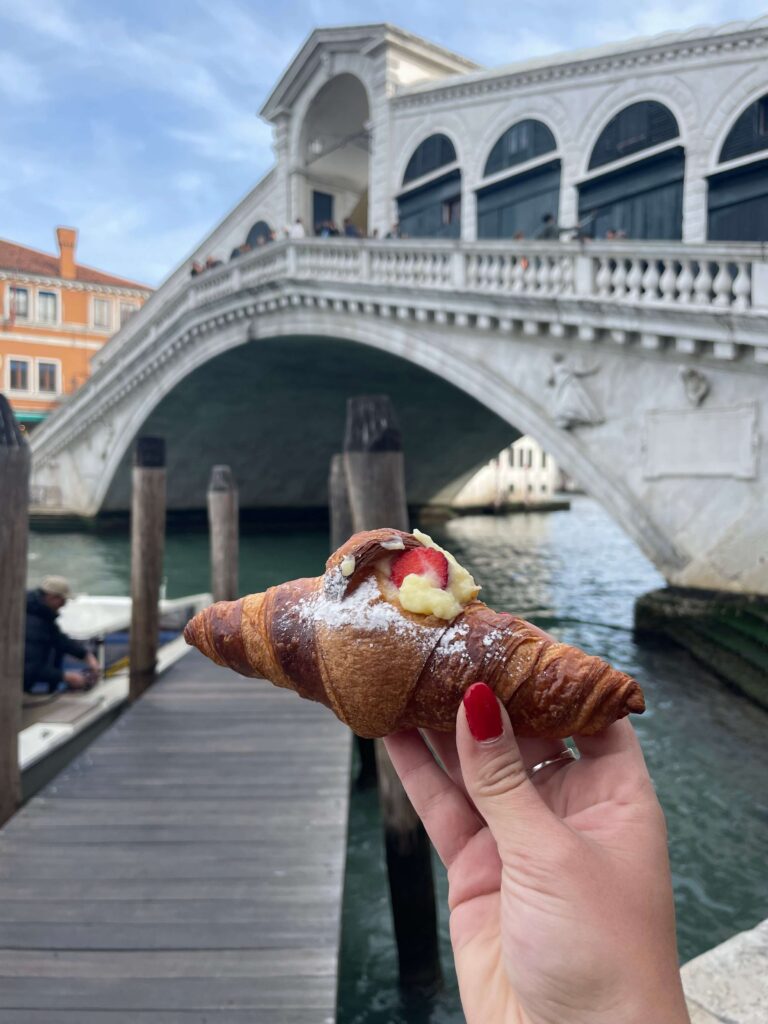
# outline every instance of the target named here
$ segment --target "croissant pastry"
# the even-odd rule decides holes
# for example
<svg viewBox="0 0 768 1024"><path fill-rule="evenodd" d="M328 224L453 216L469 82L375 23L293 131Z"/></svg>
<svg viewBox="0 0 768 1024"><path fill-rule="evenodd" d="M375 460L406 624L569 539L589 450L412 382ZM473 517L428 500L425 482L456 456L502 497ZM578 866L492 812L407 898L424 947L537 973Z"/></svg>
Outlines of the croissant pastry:
<svg viewBox="0 0 768 1024"><path fill-rule="evenodd" d="M510 614L496 613L476 598L479 588L465 568L424 534L381 529L355 534L329 558L323 577L294 580L233 602L220 602L198 613L185 627L185 640L217 663L247 676L262 677L327 706L358 735L374 738L415 726L451 731L463 692L478 679L486 682L506 706L516 733L525 736L559 737L597 732L630 713L644 711L643 691L632 678L577 648L556 641L533 625Z"/></svg>

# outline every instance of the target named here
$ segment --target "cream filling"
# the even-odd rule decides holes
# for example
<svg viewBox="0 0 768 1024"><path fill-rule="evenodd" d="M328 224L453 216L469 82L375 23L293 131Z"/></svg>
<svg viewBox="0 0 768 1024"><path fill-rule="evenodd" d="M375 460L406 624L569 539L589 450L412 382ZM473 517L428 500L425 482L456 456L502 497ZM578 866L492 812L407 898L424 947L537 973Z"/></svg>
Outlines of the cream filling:
<svg viewBox="0 0 768 1024"><path fill-rule="evenodd" d="M427 535L416 529L412 533L424 546L433 548L443 553L449 564L448 584L445 590L438 586L432 574L423 575L411 574L407 575L397 593L402 607L408 611L419 614L430 614L443 619L450 620L456 617L462 610L463 606L476 597L480 589L469 572L459 564L453 555L439 546Z"/></svg>

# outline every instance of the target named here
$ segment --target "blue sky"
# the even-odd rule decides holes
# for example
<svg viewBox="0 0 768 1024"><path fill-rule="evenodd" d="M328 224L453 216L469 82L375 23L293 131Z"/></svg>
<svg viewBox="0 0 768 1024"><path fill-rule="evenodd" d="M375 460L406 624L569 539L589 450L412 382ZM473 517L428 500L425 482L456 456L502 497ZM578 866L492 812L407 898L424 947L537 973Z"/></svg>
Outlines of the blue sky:
<svg viewBox="0 0 768 1024"><path fill-rule="evenodd" d="M264 173L271 164L270 130L255 112L310 31L316 26L389 21L490 66L528 57L697 25L758 17L765 9L764 3L745 0L683 0L673 6L663 0L595 0L587 5L573 5L571 0L543 0L537 6L493 0L472 4L455 1L396 0L392 2L211 0L0 0L0 236L53 252L56 223L79 227L79 261L156 285Z"/></svg>

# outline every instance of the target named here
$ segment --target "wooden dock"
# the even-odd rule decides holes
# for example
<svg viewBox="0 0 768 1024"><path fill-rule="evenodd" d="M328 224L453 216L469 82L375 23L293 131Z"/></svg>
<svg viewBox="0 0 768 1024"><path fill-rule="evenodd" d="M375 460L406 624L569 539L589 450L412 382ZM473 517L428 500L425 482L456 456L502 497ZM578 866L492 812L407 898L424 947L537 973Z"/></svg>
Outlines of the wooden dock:
<svg viewBox="0 0 768 1024"><path fill-rule="evenodd" d="M185 657L84 753L0 830L0 1024L322 1024L335 1021L338 950L346 836L351 735L327 710L274 687L221 670L195 652Z"/></svg>

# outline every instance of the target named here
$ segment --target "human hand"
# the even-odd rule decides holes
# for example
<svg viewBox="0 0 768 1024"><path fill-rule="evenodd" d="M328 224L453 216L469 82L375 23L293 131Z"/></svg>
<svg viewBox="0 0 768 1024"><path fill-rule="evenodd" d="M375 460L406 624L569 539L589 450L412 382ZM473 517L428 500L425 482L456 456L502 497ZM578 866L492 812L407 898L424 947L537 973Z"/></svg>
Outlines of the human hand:
<svg viewBox="0 0 768 1024"><path fill-rule="evenodd" d="M101 672L101 668L98 660L92 652L88 652L85 659L88 666L92 671L96 673L97 677Z"/></svg>
<svg viewBox="0 0 768 1024"><path fill-rule="evenodd" d="M561 740L515 739L506 711L484 683L471 686L458 713L456 734L424 733L445 768L439 766L417 730L394 734L385 740L390 757L448 872L451 939L462 1002L468 1024L682 1024L689 1023L679 974L665 823L632 726L624 719L596 736L574 738L581 756L578 761L560 761L529 778L525 768L557 756L566 746Z"/></svg>
<svg viewBox="0 0 768 1024"><path fill-rule="evenodd" d="M68 685L70 689L84 689L88 684L88 680L84 673L76 670L69 670L63 673L64 680Z"/></svg>

